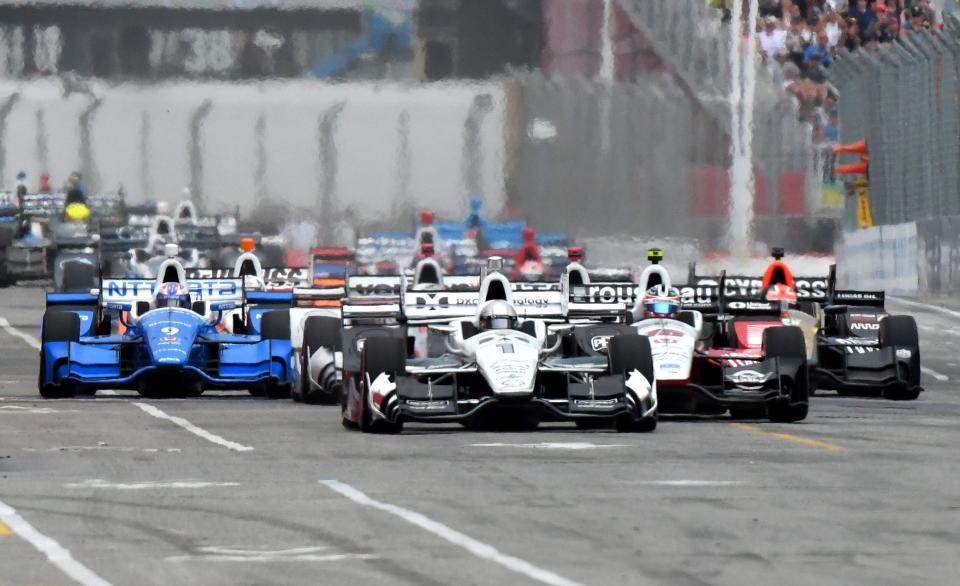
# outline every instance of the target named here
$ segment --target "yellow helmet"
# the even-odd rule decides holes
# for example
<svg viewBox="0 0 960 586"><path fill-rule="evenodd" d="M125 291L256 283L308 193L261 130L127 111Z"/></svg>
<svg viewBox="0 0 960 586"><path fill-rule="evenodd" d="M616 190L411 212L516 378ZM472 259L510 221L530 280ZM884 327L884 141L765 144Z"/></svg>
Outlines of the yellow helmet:
<svg viewBox="0 0 960 586"><path fill-rule="evenodd" d="M89 209L84 203L72 203L66 206L65 215L66 218L71 221L81 221L87 219L91 213Z"/></svg>

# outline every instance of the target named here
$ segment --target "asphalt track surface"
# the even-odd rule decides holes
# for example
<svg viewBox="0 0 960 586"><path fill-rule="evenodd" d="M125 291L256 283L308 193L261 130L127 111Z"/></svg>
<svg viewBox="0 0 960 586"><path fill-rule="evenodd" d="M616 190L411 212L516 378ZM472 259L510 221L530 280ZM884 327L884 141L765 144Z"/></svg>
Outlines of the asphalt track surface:
<svg viewBox="0 0 960 586"><path fill-rule="evenodd" d="M960 396L954 382L960 381L960 315L890 301L892 310L915 314L920 325L926 390L918 401L904 403L825 396L815 398L810 417L800 424L737 423L725 418L664 418L654 434L634 435L552 426L529 433L478 433L455 426L409 426L402 436L370 436L341 429L337 410L221 392L196 399L145 401L133 394L58 401L42 400L36 392L36 350L43 300L41 288L0 290L0 585L201 584L205 585L346 584L955 584L960 571Z"/></svg>

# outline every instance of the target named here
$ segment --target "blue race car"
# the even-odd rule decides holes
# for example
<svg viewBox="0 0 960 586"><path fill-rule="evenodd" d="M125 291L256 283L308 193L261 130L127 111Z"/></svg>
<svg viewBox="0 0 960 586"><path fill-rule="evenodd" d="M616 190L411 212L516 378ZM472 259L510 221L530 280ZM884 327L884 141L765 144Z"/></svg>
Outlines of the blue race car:
<svg viewBox="0 0 960 586"><path fill-rule="evenodd" d="M243 279L185 279L185 271L176 259L166 260L156 280L103 280L99 288L89 293L49 293L42 325L38 387L42 397L63 398L81 394L92 395L99 389L132 389L147 397L200 395L205 389L236 389L273 398L289 397L291 382L291 340L289 309L293 303L292 293L246 292ZM224 333L223 314L232 313L232 333Z"/></svg>

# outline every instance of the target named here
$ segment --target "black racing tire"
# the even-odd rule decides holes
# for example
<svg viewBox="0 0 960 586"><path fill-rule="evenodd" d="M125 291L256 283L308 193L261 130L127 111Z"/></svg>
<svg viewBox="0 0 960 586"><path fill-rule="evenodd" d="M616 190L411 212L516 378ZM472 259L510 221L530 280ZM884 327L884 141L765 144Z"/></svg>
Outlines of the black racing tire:
<svg viewBox="0 0 960 586"><path fill-rule="evenodd" d="M261 317L260 327L261 339L266 340L291 340L291 331L289 309L266 311ZM270 381L256 385L248 390L252 396L263 396L269 399L288 399L291 395L291 383L279 383Z"/></svg>
<svg viewBox="0 0 960 586"><path fill-rule="evenodd" d="M361 409L359 427L362 432L369 433L388 433L393 434L401 432L403 427L402 420L397 422L373 421L371 417L366 384L367 379L374 380L382 373L388 373L395 377L400 376L405 372L406 364L406 352L404 341L396 338L381 336L377 336L364 339L364 346L361 357L361 372L360 391Z"/></svg>
<svg viewBox="0 0 960 586"><path fill-rule="evenodd" d="M70 311L52 310L45 312L42 323L41 336L41 341L44 343L48 342L79 341L81 328L81 321L79 315Z"/></svg>
<svg viewBox="0 0 960 586"><path fill-rule="evenodd" d="M261 318L260 329L261 339L273 339L290 340L291 336L290 317L289 310L284 309L264 312Z"/></svg>
<svg viewBox="0 0 960 586"><path fill-rule="evenodd" d="M880 322L879 339L881 347L890 347L905 348L911 350L911 356L908 361L908 371L906 375L906 389L901 386L888 389L883 393L885 398L893 400L914 400L918 398L921 388L919 337L916 323L913 316L889 315Z"/></svg>
<svg viewBox="0 0 960 586"><path fill-rule="evenodd" d="M761 406L752 405L748 406L732 407L729 409L730 417L735 420L749 420L762 419L766 418L766 406Z"/></svg>
<svg viewBox="0 0 960 586"><path fill-rule="evenodd" d="M263 395L268 399L287 399L291 398L291 383L279 383L270 381L263 384Z"/></svg>
<svg viewBox="0 0 960 586"><path fill-rule="evenodd" d="M655 411L652 415L643 418L639 420L634 420L632 416L628 415L622 415L616 418L615 423L615 429L619 432L647 433L652 432L656 429L658 422L658 415Z"/></svg>
<svg viewBox="0 0 960 586"><path fill-rule="evenodd" d="M800 421L807 417L809 408L810 386L810 380L807 362L806 345L803 332L798 326L780 326L764 329L763 334L763 346L766 358L780 358L801 361L801 366L798 371L798 377L793 382L789 399L776 401L768 405L767 412L769 419L774 422L786 423Z"/></svg>
<svg viewBox="0 0 960 586"><path fill-rule="evenodd" d="M655 380L653 362L650 343L647 337L634 334L620 334L610 339L608 346L608 361L611 374L625 376L634 370L638 371L651 383ZM651 415L636 420L632 414L625 414L617 417L614 422L615 430L622 432L652 432L657 426L658 415L655 410Z"/></svg>
<svg viewBox="0 0 960 586"><path fill-rule="evenodd" d="M608 362L611 374L617 374L626 373L636 369L649 381L654 381L654 369L650 343L647 337L634 334L621 334L611 338L608 345Z"/></svg>
<svg viewBox="0 0 960 586"><path fill-rule="evenodd" d="M63 383L59 384L44 384L42 379L45 368L45 359L44 354L41 349L40 356L38 378L38 391L41 396L46 399L54 399L71 398L76 395L76 389L72 385Z"/></svg>
<svg viewBox="0 0 960 586"><path fill-rule="evenodd" d="M68 261L64 263L63 267L61 288L63 292L87 292L97 287L97 270L93 265L85 262L73 261Z"/></svg>
<svg viewBox="0 0 960 586"><path fill-rule="evenodd" d="M309 377L309 363L311 355L318 349L324 347L336 352L342 350L341 321L337 318L322 316L310 316L305 321L303 331L303 338L301 356L301 374L299 391L293 396L309 404L337 404L340 399L340 386L334 381L328 381L328 388L322 384L318 390L311 391L312 386ZM326 378L336 377L335 369L333 372L325 372Z"/></svg>
<svg viewBox="0 0 960 586"><path fill-rule="evenodd" d="M611 429L611 421L606 418L590 418L588 419L579 419L574 421L577 428L586 430Z"/></svg>

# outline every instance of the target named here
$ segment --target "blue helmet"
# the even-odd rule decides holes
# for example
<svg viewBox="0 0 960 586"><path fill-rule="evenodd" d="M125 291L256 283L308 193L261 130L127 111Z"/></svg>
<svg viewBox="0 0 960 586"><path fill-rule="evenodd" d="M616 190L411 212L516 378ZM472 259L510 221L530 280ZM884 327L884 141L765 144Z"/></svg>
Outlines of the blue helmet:
<svg viewBox="0 0 960 586"><path fill-rule="evenodd" d="M178 283L164 283L158 289L155 295L155 308L165 308L176 307L188 309L191 307L191 300L188 288Z"/></svg>

